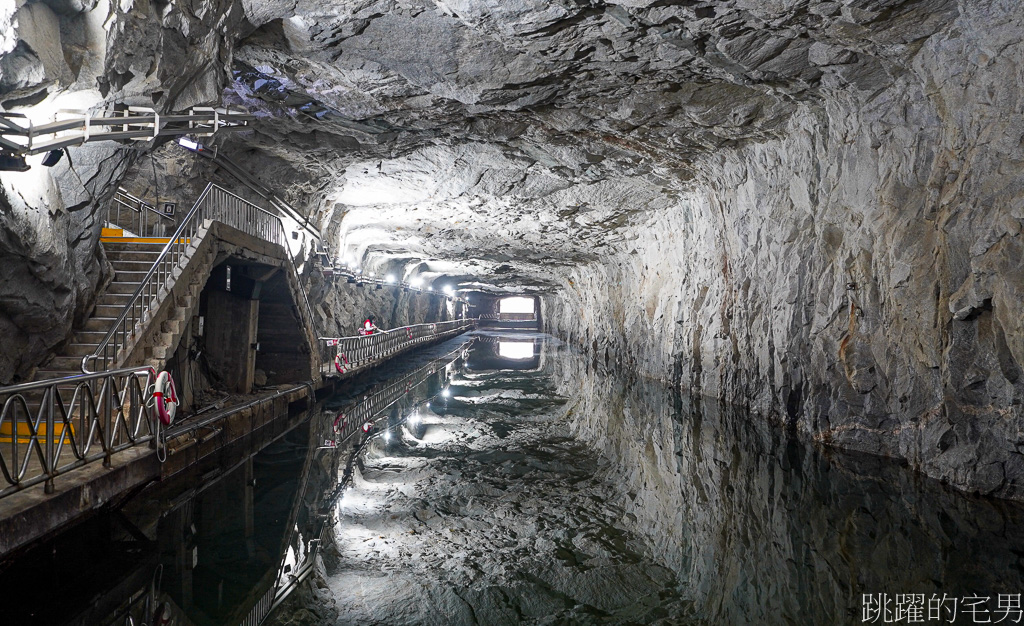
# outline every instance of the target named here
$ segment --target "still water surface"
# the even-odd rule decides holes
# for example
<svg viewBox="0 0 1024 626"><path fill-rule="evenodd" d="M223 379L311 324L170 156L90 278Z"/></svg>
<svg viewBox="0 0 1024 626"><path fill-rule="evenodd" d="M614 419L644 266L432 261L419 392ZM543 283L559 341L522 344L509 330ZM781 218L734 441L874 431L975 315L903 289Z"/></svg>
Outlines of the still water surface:
<svg viewBox="0 0 1024 626"><path fill-rule="evenodd" d="M403 358L388 370L351 382L344 392L313 408L306 422L251 458L227 460L223 472L194 484L164 487L125 506L123 515L101 516L19 561L0 566L1 624L96 624L152 623L158 613L166 624L753 624L1016 623L1013 601L1023 592L1024 512L1017 504L977 499L948 490L889 461L822 451L778 427L705 401L682 397L661 385L612 372L546 335L480 333L470 345L463 337Z"/></svg>
<svg viewBox="0 0 1024 626"><path fill-rule="evenodd" d="M485 335L454 365L441 393L395 417L386 435L379 432L361 450L348 487L335 508L315 581L275 614L276 623L483 624L524 623L843 624L919 619L924 623L1014 622L1021 613L1008 609L1023 590L1024 518L1020 505L972 498L949 490L887 460L826 453L778 427L711 404L677 396L659 383L630 379L591 362L547 335Z"/></svg>

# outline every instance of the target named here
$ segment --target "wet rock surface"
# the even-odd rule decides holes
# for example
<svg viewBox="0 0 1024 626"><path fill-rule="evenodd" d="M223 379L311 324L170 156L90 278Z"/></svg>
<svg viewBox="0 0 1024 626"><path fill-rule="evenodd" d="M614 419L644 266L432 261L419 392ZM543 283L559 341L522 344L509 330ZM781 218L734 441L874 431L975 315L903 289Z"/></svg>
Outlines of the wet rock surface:
<svg viewBox="0 0 1024 626"><path fill-rule="evenodd" d="M988 596L991 615L997 618L997 594L1014 593L1024 584L1024 511L1017 505L967 497L884 459L833 454L743 413L677 395L663 385L623 376L550 339L544 339L543 354L533 368L506 359L506 368L473 370L474 364L493 363L497 343L474 345L466 368L454 373L448 399L438 394L416 422L394 427L388 441L378 434L360 455L356 477L341 504L316 576L271 616L275 624L416 623L710 623L861 623L862 593L908 593Z"/></svg>
<svg viewBox="0 0 1024 626"><path fill-rule="evenodd" d="M590 352L692 392L750 406L760 417L791 425L829 445L905 459L914 468L966 490L1020 499L1024 465L1018 449L1022 421L1020 255L1022 185L1013 164L1021 161L1022 8L1014 2L926 2L663 3L659 2L559 3L372 2L331 8L299 2L280 22L269 21L239 44L236 57L244 66L230 96L237 102L290 120L237 139L254 153L252 164L293 176L291 192L312 204L339 245L381 271L457 276L461 287L543 293L549 330Z"/></svg>

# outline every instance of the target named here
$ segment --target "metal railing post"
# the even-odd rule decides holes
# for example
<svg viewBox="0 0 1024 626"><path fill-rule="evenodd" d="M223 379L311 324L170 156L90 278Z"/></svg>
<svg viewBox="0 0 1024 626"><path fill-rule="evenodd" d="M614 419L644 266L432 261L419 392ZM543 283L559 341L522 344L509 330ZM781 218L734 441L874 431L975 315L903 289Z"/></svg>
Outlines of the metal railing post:
<svg viewBox="0 0 1024 626"><path fill-rule="evenodd" d="M111 424L112 420L114 391L111 382L111 377L107 376L103 381L101 389L105 389L104 397L101 403L106 405L105 409L101 409L103 426L103 430L101 434L103 445L104 458L103 459L103 466L107 468L112 467L112 450L113 444Z"/></svg>
<svg viewBox="0 0 1024 626"><path fill-rule="evenodd" d="M46 392L44 392L43 401L45 403L46 419L45 464L45 470L49 476L45 483L44 488L45 493L53 493L55 488L53 480L53 474L55 470L53 432L54 434L54 402L53 394L57 393L57 387L53 386Z"/></svg>

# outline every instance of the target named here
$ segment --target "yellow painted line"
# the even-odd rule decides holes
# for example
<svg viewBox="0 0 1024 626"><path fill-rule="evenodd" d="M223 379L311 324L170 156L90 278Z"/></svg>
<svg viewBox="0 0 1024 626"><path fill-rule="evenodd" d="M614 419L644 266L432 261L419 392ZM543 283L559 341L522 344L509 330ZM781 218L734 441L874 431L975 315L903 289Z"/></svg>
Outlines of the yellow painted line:
<svg viewBox="0 0 1024 626"><path fill-rule="evenodd" d="M108 228L104 227L101 232L101 239L104 238L123 237L124 232L123 229Z"/></svg>
<svg viewBox="0 0 1024 626"><path fill-rule="evenodd" d="M31 440L31 433L28 422L16 422L17 443L29 443ZM12 425L9 421L0 425L0 443L11 443L12 439ZM54 424L54 435L59 438L64 435L66 426L63 422L58 422ZM40 423L37 433L39 437L44 437L47 431L46 424ZM71 424L70 429L73 435L75 432L75 427Z"/></svg>
<svg viewBox="0 0 1024 626"><path fill-rule="evenodd" d="M165 244L170 241L170 238L156 238L134 237L101 237L101 242L126 243L154 243ZM191 241L186 238L178 239L178 242L187 244Z"/></svg>

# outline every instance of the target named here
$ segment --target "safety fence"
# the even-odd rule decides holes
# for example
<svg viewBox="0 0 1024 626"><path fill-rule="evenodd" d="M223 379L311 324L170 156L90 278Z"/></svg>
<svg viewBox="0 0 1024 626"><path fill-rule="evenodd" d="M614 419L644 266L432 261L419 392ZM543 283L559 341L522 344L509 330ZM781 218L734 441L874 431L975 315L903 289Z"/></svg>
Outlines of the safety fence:
<svg viewBox="0 0 1024 626"><path fill-rule="evenodd" d="M287 251L286 230L280 217L253 204L211 183L205 189L165 246L124 307L121 313L94 351L82 359L82 371L88 373L103 370L115 365L125 349L132 345L151 319L151 311L159 305L162 296L168 293L173 282L190 259L199 242L200 231L214 221L219 221L255 237L280 245ZM310 322L315 319L300 280L299 287ZM290 253L286 257L295 269Z"/></svg>
<svg viewBox="0 0 1024 626"><path fill-rule="evenodd" d="M47 492L52 492L54 477L77 467L100 460L109 466L111 455L125 449L159 439L159 420L152 402L156 371L148 367L133 367L62 379L38 381L0 388L0 472L6 485L0 489L0 497L42 482Z"/></svg>
<svg viewBox="0 0 1024 626"><path fill-rule="evenodd" d="M137 197L122 188L118 188L108 208L107 215L107 222L136 236L149 237L164 237L174 229L175 223L173 217L157 210L152 205Z"/></svg>
<svg viewBox="0 0 1024 626"><path fill-rule="evenodd" d="M61 110L54 113L53 119L37 125L33 120L22 114L7 112L0 114L0 154L11 155L24 163L24 156L57 150L90 142L103 141L151 140L161 136L209 136L221 131L244 130L256 117L244 111L210 107L194 107L185 113L159 114L153 108L134 106L109 106L101 108L84 110Z"/></svg>
<svg viewBox="0 0 1024 626"><path fill-rule="evenodd" d="M403 326L369 335L335 338L321 337L321 373L326 376L332 372L337 375L344 375L361 369L417 345L455 335L476 325L473 319L460 319L441 322Z"/></svg>

